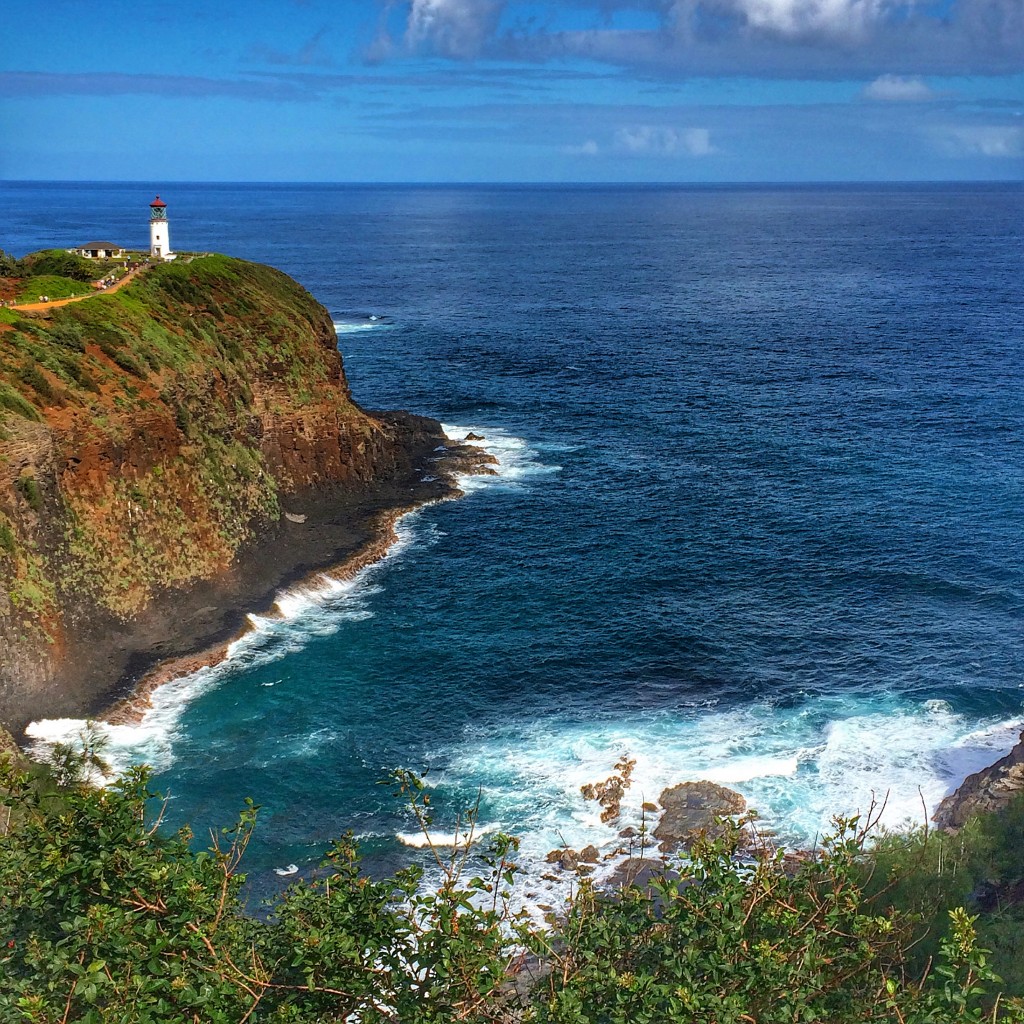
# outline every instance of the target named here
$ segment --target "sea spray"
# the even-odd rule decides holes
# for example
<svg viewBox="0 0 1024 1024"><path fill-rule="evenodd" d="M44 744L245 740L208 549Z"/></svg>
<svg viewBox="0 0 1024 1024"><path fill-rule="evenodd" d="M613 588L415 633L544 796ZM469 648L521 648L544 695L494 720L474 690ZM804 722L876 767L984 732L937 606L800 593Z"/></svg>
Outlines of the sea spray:
<svg viewBox="0 0 1024 1024"><path fill-rule="evenodd" d="M644 812L642 804L656 802L663 790L681 781L707 780L727 785L743 794L781 843L804 849L830 829L832 816L867 812L871 806L884 807L880 821L886 826L924 825L940 799L964 778L1012 746L1024 720L978 721L933 703L822 700L782 713L767 703L729 710L695 708L688 714L641 714L596 722L553 717L468 737L450 753L438 788L463 787L473 780L483 788L480 820L522 836L522 859L532 880L545 872L545 857L553 848L595 846L605 855L623 846L621 829L654 828L658 812ZM601 822L600 809L580 796L582 787L607 775L611 764L624 755L636 760L631 785L623 797L620 815L611 823Z"/></svg>

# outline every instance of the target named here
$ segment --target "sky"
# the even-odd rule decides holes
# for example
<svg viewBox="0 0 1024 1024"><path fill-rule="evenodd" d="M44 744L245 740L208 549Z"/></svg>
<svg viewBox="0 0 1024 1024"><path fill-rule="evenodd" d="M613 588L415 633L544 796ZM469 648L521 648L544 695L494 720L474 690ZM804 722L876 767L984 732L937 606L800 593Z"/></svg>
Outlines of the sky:
<svg viewBox="0 0 1024 1024"><path fill-rule="evenodd" d="M0 43L0 180L472 182L676 182L1016 180L1024 179L1024 0L278 0L151 2L147 0L5 0Z"/></svg>

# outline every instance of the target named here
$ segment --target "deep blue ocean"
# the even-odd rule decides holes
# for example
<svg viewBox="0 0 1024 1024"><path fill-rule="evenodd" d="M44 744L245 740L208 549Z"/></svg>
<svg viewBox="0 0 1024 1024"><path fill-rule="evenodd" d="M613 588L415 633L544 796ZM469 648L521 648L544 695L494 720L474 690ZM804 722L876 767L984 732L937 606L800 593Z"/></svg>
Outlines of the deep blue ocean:
<svg viewBox="0 0 1024 1024"><path fill-rule="evenodd" d="M166 199L174 248L219 251L276 265L299 280L332 312L354 395L367 408L407 408L484 435L503 473L467 482L467 496L407 516L392 555L351 583L281 597L282 619L261 617L224 666L167 686L142 727L112 730L116 761L149 760L171 798L170 818L197 831L228 824L247 795L263 807L248 866L257 884L274 885L273 865L316 865L330 839L350 829L364 839L372 867L383 870L413 856L414 825L379 780L397 765L429 772L440 832L454 828L455 808L480 794L480 825L520 834L534 892L544 852L564 842L614 849L617 831L667 784L704 777L738 788L785 839L809 843L834 814L887 798L886 822L918 821L952 786L1011 747L1024 719L1024 307L1021 300L1024 185L788 187L430 187L6 184L0 185L0 246L16 253L99 238L142 247L154 191ZM578 787L605 777L624 752L638 761L622 824L604 827Z"/></svg>

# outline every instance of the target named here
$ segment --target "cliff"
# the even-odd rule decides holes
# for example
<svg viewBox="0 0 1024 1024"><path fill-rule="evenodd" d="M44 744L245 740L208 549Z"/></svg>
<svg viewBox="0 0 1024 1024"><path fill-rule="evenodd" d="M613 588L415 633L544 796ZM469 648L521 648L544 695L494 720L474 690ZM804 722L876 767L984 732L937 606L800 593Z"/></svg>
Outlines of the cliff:
<svg viewBox="0 0 1024 1024"><path fill-rule="evenodd" d="M965 824L974 815L1003 811L1017 796L1024 792L1024 731L1019 740L1010 753L992 765L968 777L954 793L944 799L936 809L933 819L940 827L956 829Z"/></svg>
<svg viewBox="0 0 1024 1024"><path fill-rule="evenodd" d="M273 269L219 255L150 267L116 294L100 295L57 309L32 313L0 308L0 722L16 732L33 718L90 712L122 693L143 671L161 658L184 654L238 627L245 603L266 600L276 586L365 542L380 510L441 494L443 483L422 494L422 466L443 438L438 423L417 417L366 413L351 400L330 316L300 285Z"/></svg>

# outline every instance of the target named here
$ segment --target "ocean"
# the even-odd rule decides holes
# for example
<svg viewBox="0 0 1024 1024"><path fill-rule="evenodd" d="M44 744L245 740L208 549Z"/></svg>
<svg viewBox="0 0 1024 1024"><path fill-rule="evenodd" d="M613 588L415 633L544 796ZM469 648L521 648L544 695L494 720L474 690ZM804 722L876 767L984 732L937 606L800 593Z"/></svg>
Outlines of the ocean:
<svg viewBox="0 0 1024 1024"><path fill-rule="evenodd" d="M370 871L385 871L422 855L414 822L381 781L397 766L427 773L439 835L454 830L458 808L479 802L479 828L520 835L526 896L541 898L546 851L565 843L611 851L665 785L708 778L738 790L787 843L812 844L832 818L883 803L885 824L918 823L963 777L1007 752L1024 724L1024 314L1020 293L1024 198L1021 184L755 187L424 187L0 183L0 246L17 253L96 238L145 245L148 203L157 190L167 202L172 246L270 262L301 281L332 313L354 396L367 408L405 408L441 419L456 437L474 430L501 461L499 476L466 480L466 497L407 515L389 557L349 581L281 595L278 618L259 614L226 663L168 685L141 726L111 728L115 763L150 762L173 825L190 821L198 837L230 823L247 795L263 808L247 861L251 880L261 892L282 884L273 867L315 867L331 839L350 830L362 840ZM579 786L605 778L623 753L638 761L619 824L604 826ZM66 722L38 724L39 737L68 731Z"/></svg>

